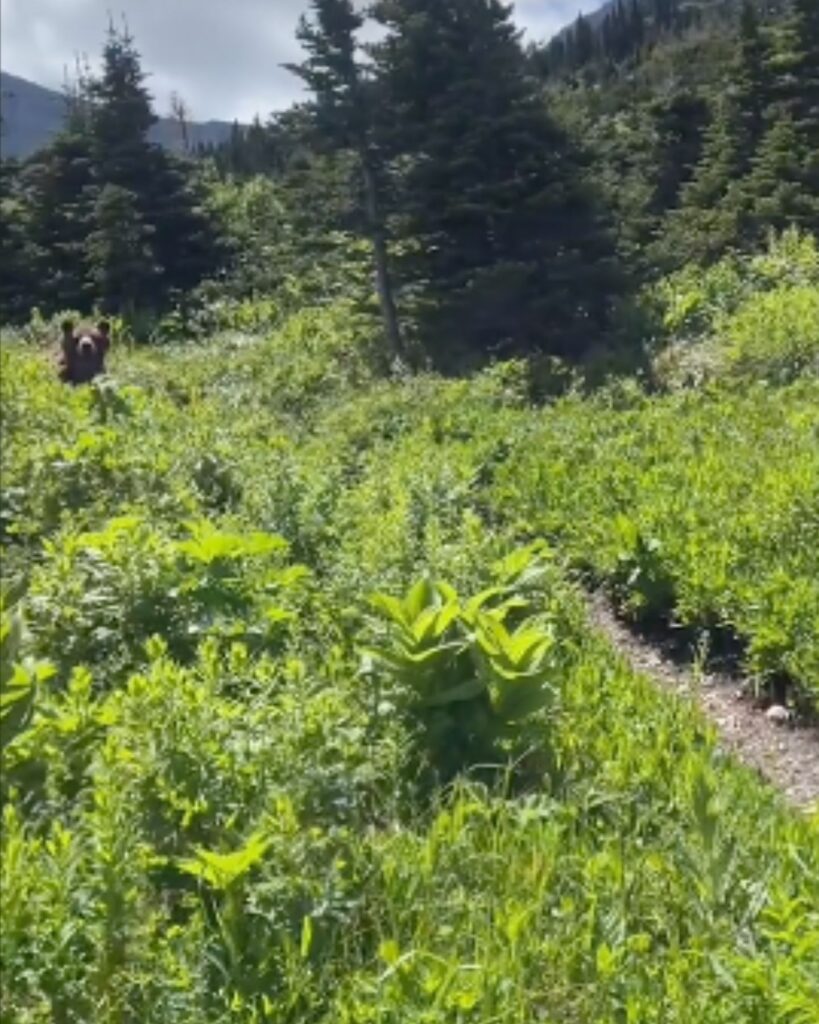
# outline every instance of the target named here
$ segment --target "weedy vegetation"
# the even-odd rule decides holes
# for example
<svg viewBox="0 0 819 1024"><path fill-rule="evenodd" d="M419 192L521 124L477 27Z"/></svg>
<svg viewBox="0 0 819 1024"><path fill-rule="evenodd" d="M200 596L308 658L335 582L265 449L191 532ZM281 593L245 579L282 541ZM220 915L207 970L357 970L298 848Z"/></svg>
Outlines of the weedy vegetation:
<svg viewBox="0 0 819 1024"><path fill-rule="evenodd" d="M8 336L2 350L3 565L2 692L2 1019L17 1022L272 1022L354 1024L566 1021L815 1024L819 1005L819 820L787 810L774 792L727 756L699 713L638 677L587 623L575 571L593 574L628 614L732 634L761 688L783 677L808 702L819 700L819 385L815 375L815 248L791 236L760 259L667 278L645 301L654 323L657 376L671 347L686 347L709 372L647 386L618 379L589 395L581 387L538 409L527 364L511 361L458 381L427 374L384 380L373 356L368 324L343 302L281 315L257 337L236 325L207 344L116 352L111 379L66 391L31 344Z"/></svg>

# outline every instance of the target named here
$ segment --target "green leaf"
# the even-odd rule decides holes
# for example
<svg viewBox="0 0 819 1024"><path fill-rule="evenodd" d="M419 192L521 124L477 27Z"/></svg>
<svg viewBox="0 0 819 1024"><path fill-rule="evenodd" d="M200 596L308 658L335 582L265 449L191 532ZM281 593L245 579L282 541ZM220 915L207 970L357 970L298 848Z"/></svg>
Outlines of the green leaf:
<svg viewBox="0 0 819 1024"><path fill-rule="evenodd" d="M378 948L378 956L390 967L394 967L398 962L401 956L399 944L394 939L388 939L381 942Z"/></svg>
<svg viewBox="0 0 819 1024"><path fill-rule="evenodd" d="M312 948L314 932L312 918L308 915L303 918L302 924L300 946L300 954L302 959L307 959Z"/></svg>
<svg viewBox="0 0 819 1024"><path fill-rule="evenodd" d="M501 720L507 722L519 721L540 710L552 702L553 689L539 676L531 677L523 676L516 679L495 678L491 687L493 712Z"/></svg>
<svg viewBox="0 0 819 1024"><path fill-rule="evenodd" d="M418 643L423 644L430 636L434 635L436 621L438 614L438 610L433 607L426 607L414 621L412 627L412 633Z"/></svg>
<svg viewBox="0 0 819 1024"><path fill-rule="evenodd" d="M485 604L494 598L503 596L507 591L501 587L495 586L486 589L469 600L465 606L464 611L464 617L471 625L475 622L479 613Z"/></svg>
<svg viewBox="0 0 819 1024"><path fill-rule="evenodd" d="M376 593L370 597L370 603L373 608L380 612L388 619L399 625L409 628L411 627L411 623L402 602L393 596L379 593Z"/></svg>
<svg viewBox="0 0 819 1024"><path fill-rule="evenodd" d="M486 690L486 683L482 678L474 677L449 688L435 693L423 701L425 707L437 707L473 699Z"/></svg>
<svg viewBox="0 0 819 1024"><path fill-rule="evenodd" d="M35 699L35 678L19 663L14 669L10 678L5 680L0 691L0 748L4 748L27 726L33 712Z"/></svg>
<svg viewBox="0 0 819 1024"><path fill-rule="evenodd" d="M421 614L423 610L435 601L436 594L432 584L428 579L423 579L413 586L407 594L404 600L404 606L409 622L414 623Z"/></svg>
<svg viewBox="0 0 819 1024"><path fill-rule="evenodd" d="M218 891L225 891L246 875L250 869L261 861L270 844L270 840L259 834L253 834L240 849L229 854L224 854L197 847L193 858L180 859L177 863L180 870L205 882Z"/></svg>
<svg viewBox="0 0 819 1024"><path fill-rule="evenodd" d="M20 656L24 630L23 616L17 608L14 612L4 614L0 623L0 684L11 678L14 673L15 664Z"/></svg>

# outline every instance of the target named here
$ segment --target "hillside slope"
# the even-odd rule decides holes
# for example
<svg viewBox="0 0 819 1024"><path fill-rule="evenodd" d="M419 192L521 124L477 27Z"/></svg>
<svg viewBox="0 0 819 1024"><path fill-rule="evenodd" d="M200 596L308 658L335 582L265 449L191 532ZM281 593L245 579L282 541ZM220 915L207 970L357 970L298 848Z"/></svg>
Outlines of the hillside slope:
<svg viewBox="0 0 819 1024"><path fill-rule="evenodd" d="M2 132L0 136L0 148L3 158L25 158L44 146L61 128L64 110L64 99L60 92L46 88L3 70L0 74L0 102L2 113ZM190 148L195 149L197 145L220 144L230 137L231 123L215 120L193 122L188 125L188 139ZM150 139L168 149L178 152L183 150L183 142L179 125L172 118L160 118L150 131Z"/></svg>
<svg viewBox="0 0 819 1024"><path fill-rule="evenodd" d="M655 690L589 623L572 577L579 566L594 574L625 611L642 618L670 613L694 628L698 652L726 629L746 640L748 666L763 680L786 672L819 697L819 550L816 514L819 479L819 259L814 241L793 236L756 260L665 283L658 323L673 326L688 376L656 394L627 379L535 407L527 364L503 363L465 380L422 374L383 378L373 355L372 323L347 301L277 313L264 337L243 334L258 303L223 310L218 335L201 344L113 351L111 380L67 391L42 353L20 336L2 351L3 644L1 1017L27 1024L49 1020L160 1024L527 1024L550 1021L652 1024L814 1024L819 1003L819 818L787 809L779 795L735 761L690 704Z"/></svg>

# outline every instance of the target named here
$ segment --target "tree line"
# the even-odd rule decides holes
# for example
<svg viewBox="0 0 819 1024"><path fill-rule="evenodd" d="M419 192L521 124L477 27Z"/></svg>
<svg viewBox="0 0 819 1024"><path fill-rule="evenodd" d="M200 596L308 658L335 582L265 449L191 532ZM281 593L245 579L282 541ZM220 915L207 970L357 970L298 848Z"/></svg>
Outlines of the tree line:
<svg viewBox="0 0 819 1024"><path fill-rule="evenodd" d="M819 5L809 0L680 5L671 0L619 0L595 21L588 74L570 74L523 47L508 4L493 0L377 0L363 13L349 0L313 0L297 31L305 59L290 69L308 85L311 99L244 129L237 125L224 145L199 150L196 160L175 159L146 140L153 116L138 54L127 32L109 31L99 78L84 74L69 97L65 128L52 144L22 165L4 164L0 181L3 222L0 315L20 319L36 304L47 311L96 305L114 313L167 308L201 284L253 296L274 290L288 278L312 279L316 266L358 260L359 244L368 249L386 343L393 356L422 349L439 365L461 365L466 358L539 349L578 358L608 330L616 304L646 277L690 259L706 262L733 248L751 247L769 229L795 223L819 230ZM378 27L375 44L361 42L367 19ZM706 13L720 29L704 36L698 29ZM559 40L577 39L578 24Z"/></svg>
<svg viewBox="0 0 819 1024"><path fill-rule="evenodd" d="M52 143L21 165L4 161L2 175L3 228L0 251L3 268L0 309L5 319L26 317L34 305L49 311L98 307L107 312L132 315L142 307L159 308L175 294L186 291L218 267L221 257L219 239L204 209L204 196L187 165L146 139L155 119L136 48L128 32L111 27L105 44L101 73L96 77L83 71L67 95L64 128Z"/></svg>
<svg viewBox="0 0 819 1024"><path fill-rule="evenodd" d="M767 233L794 224L812 233L819 231L819 91L819 5L812 0L729 0L699 7L710 19L707 33L694 25L640 51L639 59L613 67L599 62L580 76L545 76L547 95L587 143L595 162L596 176L615 214L619 251L638 278L660 273L689 262L706 264L733 250L748 250L763 242Z"/></svg>
<svg viewBox="0 0 819 1024"><path fill-rule="evenodd" d="M794 0L784 19L764 26L755 5L746 0L740 12L738 37L728 70L729 87L709 97L708 120L703 132L699 157L688 180L682 186L677 203L667 216L665 237L655 248L658 261L667 265L681 259L707 263L732 248L748 247L760 241L770 229L780 230L793 223L810 232L819 232L819 5L813 0Z"/></svg>
<svg viewBox="0 0 819 1024"><path fill-rule="evenodd" d="M532 46L529 52L533 64L541 75L551 78L562 78L580 73L586 78L604 77L624 62L634 62L647 50L694 32L712 33L721 31L735 21L743 0L611 0L594 18L580 13L574 23L546 43ZM768 17L783 13L789 0L759 0L760 10Z"/></svg>
<svg viewBox="0 0 819 1024"><path fill-rule="evenodd" d="M588 156L550 113L537 79L532 76L508 5L496 0L457 0L443 5L432 0L381 0L362 15L349 0L314 0L297 33L307 58L291 69L307 83L313 98L302 112L311 151L345 157L350 168L354 207L350 224L371 246L381 314L393 354L403 355L409 343L418 343L440 366L461 361L473 353L507 353L540 347L575 356L605 327L621 277L610 216L593 182ZM359 35L367 16L380 28L378 43L362 45Z"/></svg>

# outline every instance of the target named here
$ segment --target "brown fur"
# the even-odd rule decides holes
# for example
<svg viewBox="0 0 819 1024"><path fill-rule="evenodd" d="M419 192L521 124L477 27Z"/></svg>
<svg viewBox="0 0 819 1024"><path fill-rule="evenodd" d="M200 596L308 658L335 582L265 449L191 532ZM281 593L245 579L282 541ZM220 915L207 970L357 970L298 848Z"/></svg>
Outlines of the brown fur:
<svg viewBox="0 0 819 1024"><path fill-rule="evenodd" d="M110 326L107 321L101 321L94 327L87 324L82 324L75 328L73 321L67 320L62 323L61 351L59 361L59 376L62 381L75 385L89 382L105 372L105 357L110 346Z"/></svg>

